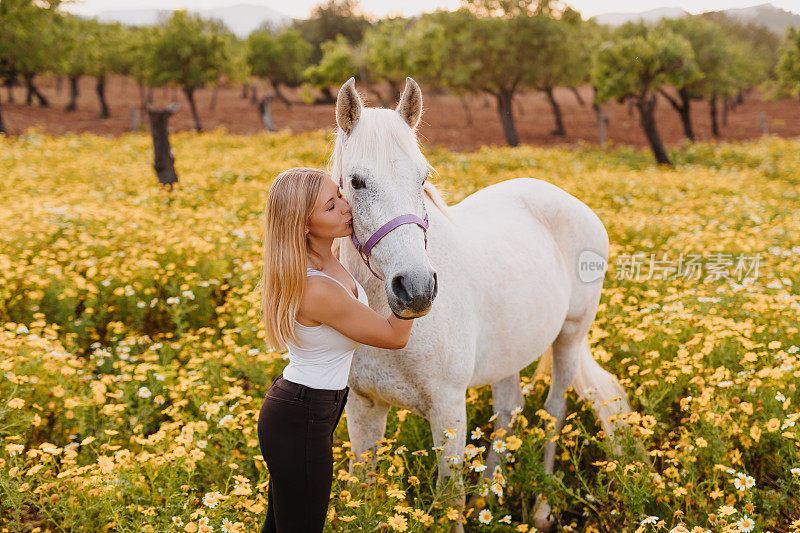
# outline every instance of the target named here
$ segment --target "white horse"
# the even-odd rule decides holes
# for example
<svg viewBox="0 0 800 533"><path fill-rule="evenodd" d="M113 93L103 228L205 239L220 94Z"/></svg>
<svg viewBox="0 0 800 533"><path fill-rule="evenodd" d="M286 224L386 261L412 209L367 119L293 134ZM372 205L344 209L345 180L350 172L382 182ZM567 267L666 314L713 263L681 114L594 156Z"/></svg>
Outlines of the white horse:
<svg viewBox="0 0 800 533"><path fill-rule="evenodd" d="M565 391L572 385L580 397L593 401L594 410L610 436L615 426L607 421L608 415L631 411L624 390L615 377L599 366L590 353L587 335L598 308L609 244L606 230L596 214L582 202L549 182L528 178L512 179L491 185L448 207L432 183L424 181L432 168L420 151L415 133L423 109L420 87L409 77L396 110L364 107L351 78L340 88L336 109L338 129L331 165L333 179L342 181L344 195L352 207L355 235L362 245L390 219L406 214L429 218L427 236L418 223L401 224L383 237L370 252L370 267L383 275L385 282L372 273L350 239L337 239L341 262L363 285L375 312L416 318L406 347L397 351L361 345L354 353L348 385L352 389L346 408L349 435L356 458L384 437L389 406L400 406L429 420L435 445L445 445L439 465L439 483L452 474L447 458L462 462L467 433L466 388L491 384L496 424L509 430L514 410L525 406L518 373L552 346L551 385L544 407L556 420L556 433L562 428L566 415ZM599 275L588 281L581 280L578 263L582 253L591 255L604 266ZM535 515L535 525L543 530L552 524L549 507L539 498ZM547 441L544 458L546 472L553 473L556 443ZM490 476L498 456L489 454L486 473ZM457 506L464 507L463 490L453 498ZM446 428L455 428L455 438L444 438ZM463 531L460 521L453 530Z"/></svg>

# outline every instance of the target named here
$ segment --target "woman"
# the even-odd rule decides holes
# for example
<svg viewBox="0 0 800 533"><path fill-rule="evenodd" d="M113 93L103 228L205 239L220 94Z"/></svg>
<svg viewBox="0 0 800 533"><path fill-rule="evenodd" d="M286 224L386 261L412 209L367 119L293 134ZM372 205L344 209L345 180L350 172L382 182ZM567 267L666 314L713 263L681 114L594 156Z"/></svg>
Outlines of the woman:
<svg viewBox="0 0 800 533"><path fill-rule="evenodd" d="M319 169L294 168L278 174L270 188L265 211L264 269L261 284L263 292L262 308L268 345L275 351L288 347L289 363L272 384L261 407L258 423L259 444L270 474L267 515L261 532L300 533L322 531L327 513L333 473L332 437L350 390L346 384L354 349L361 344L398 350L407 344L413 321L390 316L385 319L370 308L363 287L339 262L332 250L334 237L348 237L352 232L352 218L349 205L330 176Z"/></svg>

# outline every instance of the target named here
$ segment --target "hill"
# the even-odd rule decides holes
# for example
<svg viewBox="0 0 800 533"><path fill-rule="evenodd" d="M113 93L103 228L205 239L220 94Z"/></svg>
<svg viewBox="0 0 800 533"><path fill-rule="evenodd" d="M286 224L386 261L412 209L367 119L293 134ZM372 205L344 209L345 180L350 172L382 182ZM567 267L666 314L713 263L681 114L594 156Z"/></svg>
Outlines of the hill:
<svg viewBox="0 0 800 533"><path fill-rule="evenodd" d="M783 36L788 26L800 27L800 15L774 6L769 3L743 8L720 10L720 12L746 23L749 22L766 27L777 34ZM681 8L664 7L641 12L616 12L597 15L593 17L598 23L614 26L618 26L630 21L656 22L662 18L678 18L690 14Z"/></svg>
<svg viewBox="0 0 800 533"><path fill-rule="evenodd" d="M231 31L239 37L245 37L254 30L265 23L275 26L282 26L288 24L293 19L274 9L261 5L242 3L229 6L196 10L190 10L204 17L220 19ZM168 13L172 10L144 9L134 9L132 10L108 10L97 13L97 19L103 21L115 21L130 25L152 25L157 23L161 13Z"/></svg>

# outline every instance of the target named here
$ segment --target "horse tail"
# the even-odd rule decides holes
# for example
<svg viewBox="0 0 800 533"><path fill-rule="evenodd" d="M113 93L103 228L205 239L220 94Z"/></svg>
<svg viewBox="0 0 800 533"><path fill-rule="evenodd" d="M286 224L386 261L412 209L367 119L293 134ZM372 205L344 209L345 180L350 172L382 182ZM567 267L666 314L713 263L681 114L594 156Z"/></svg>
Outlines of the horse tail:
<svg viewBox="0 0 800 533"><path fill-rule="evenodd" d="M595 413L601 422L607 436L612 439L616 429L623 421L616 419L619 414L632 412L626 392L616 377L602 367L592 356L589 343L587 338L582 345L579 357L579 366L573 387L579 397L585 401L590 402Z"/></svg>

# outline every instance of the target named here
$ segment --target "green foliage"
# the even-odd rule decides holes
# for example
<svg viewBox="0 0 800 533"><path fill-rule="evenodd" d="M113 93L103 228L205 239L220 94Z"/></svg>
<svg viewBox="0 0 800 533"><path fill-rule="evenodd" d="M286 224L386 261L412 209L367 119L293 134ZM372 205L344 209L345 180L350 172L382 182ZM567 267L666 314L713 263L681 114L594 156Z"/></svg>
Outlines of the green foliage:
<svg viewBox="0 0 800 533"><path fill-rule="evenodd" d="M598 101L603 102L613 98L620 101L627 97L642 97L666 85L682 86L699 77L699 72L690 43L684 38L669 31L647 31L645 35L636 35L605 42L595 52L591 75L592 83L598 88ZM625 28L626 34L630 28Z"/></svg>
<svg viewBox="0 0 800 533"><path fill-rule="evenodd" d="M322 44L322 58L318 64L309 66L304 72L304 76L308 83L315 87L322 89L342 83L352 76L358 75L358 60L356 52L344 36L338 35L335 41L329 41Z"/></svg>
<svg viewBox="0 0 800 533"><path fill-rule="evenodd" d="M683 85L689 97L695 99L704 99L712 95L734 95L738 89L758 84L765 72L766 66L763 58L756 55L749 42L737 42L728 37L722 27L717 23L701 17L683 17L676 19L663 19L659 28L670 31L685 38L691 45L700 75L695 80Z"/></svg>
<svg viewBox="0 0 800 533"><path fill-rule="evenodd" d="M412 58L411 49L418 44L414 35L409 35L409 23L404 19L399 18L384 21L367 29L362 42L362 54L364 65L368 72L378 79L388 80L393 83L397 83L405 79L405 77L412 74Z"/></svg>
<svg viewBox="0 0 800 533"><path fill-rule="evenodd" d="M230 53L230 60L224 65L223 74L227 81L238 83L243 83L248 82L252 73L250 66L247 60L248 49L246 41L238 39L234 34L226 34L228 41L228 46Z"/></svg>
<svg viewBox="0 0 800 533"><path fill-rule="evenodd" d="M0 76L10 76L18 74L36 74L57 68L58 63L57 56L54 52L57 43L58 29L55 11L61 0L42 1L26 0L1 0L0 5Z"/></svg>
<svg viewBox="0 0 800 533"><path fill-rule="evenodd" d="M790 26L780 49L780 56L777 68L778 82L779 86L791 94L796 95L800 94L800 28L791 28Z"/></svg>
<svg viewBox="0 0 800 533"><path fill-rule="evenodd" d="M144 26L127 29L121 48L121 55L124 62L123 68L125 73L130 76L138 83L144 85L156 85L152 58L155 53L155 46L159 31L158 27Z"/></svg>
<svg viewBox="0 0 800 533"><path fill-rule="evenodd" d="M69 76L80 76L88 73L90 69L91 55L90 45L91 38L90 25L93 21L73 16L60 14L59 33L58 37L61 44L57 72Z"/></svg>
<svg viewBox="0 0 800 533"><path fill-rule="evenodd" d="M129 59L124 56L126 29L119 23L106 23L100 22L95 19L90 19L84 28L86 40L83 44L88 48L88 60L86 74L101 76L117 73L123 73L130 68Z"/></svg>
<svg viewBox="0 0 800 533"><path fill-rule="evenodd" d="M360 43L366 30L370 25L364 14L358 9L358 0L327 0L313 8L309 17L304 20L296 20L292 26L301 34L304 39L312 44L313 48L311 59L312 63L318 63L324 53L322 44L326 42L336 40L338 35L342 35L352 46Z"/></svg>
<svg viewBox="0 0 800 533"><path fill-rule="evenodd" d="M291 86L297 86L302 82L304 69L308 68L313 46L295 29L287 28L276 36L267 30L263 30L251 33L247 39L247 60L253 75L271 80L276 83L281 83Z"/></svg>
<svg viewBox="0 0 800 533"><path fill-rule="evenodd" d="M778 53L780 42L780 37L767 27L751 22L744 23L739 19L729 16L722 12L714 12L702 13L699 17L715 22L722 27L726 36L732 41L746 46L753 51L751 59L763 64L759 69L759 73L762 77L750 85L757 85L773 74L778 58Z"/></svg>
<svg viewBox="0 0 800 533"><path fill-rule="evenodd" d="M151 62L152 80L155 85L173 83L181 87L186 91L192 91L202 87L208 83L215 82L225 71L227 63L231 60L230 43L223 26L217 21L204 19L198 15L188 13L184 10L177 10L160 27L153 42Z"/></svg>

